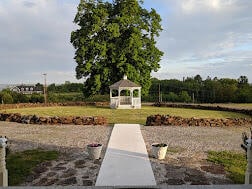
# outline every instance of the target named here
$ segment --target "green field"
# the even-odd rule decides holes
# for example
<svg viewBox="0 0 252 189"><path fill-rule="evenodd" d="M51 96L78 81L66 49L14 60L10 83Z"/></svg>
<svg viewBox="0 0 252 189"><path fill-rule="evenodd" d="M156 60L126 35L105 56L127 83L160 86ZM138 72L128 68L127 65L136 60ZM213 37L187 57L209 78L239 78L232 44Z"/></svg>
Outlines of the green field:
<svg viewBox="0 0 252 189"><path fill-rule="evenodd" d="M226 107L230 108L241 109L252 109L252 103L215 103L213 104L199 104L199 105L214 106Z"/></svg>
<svg viewBox="0 0 252 189"><path fill-rule="evenodd" d="M221 111L203 110L191 109L175 108L161 107L143 106L142 109L111 109L108 107L83 106L59 106L57 107L43 107L33 108L13 109L5 110L6 112L13 113L20 113L24 115L31 115L35 114L41 116L103 116L107 118L109 123L132 123L145 124L147 116L159 114L164 115L170 115L179 116L187 118L193 117L202 118L249 118L249 116L237 113L227 112Z"/></svg>

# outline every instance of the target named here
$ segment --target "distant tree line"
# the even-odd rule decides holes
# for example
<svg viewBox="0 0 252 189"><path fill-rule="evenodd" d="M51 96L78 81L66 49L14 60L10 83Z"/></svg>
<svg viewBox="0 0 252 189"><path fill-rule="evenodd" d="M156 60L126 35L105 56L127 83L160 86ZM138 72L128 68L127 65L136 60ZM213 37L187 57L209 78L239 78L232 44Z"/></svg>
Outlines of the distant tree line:
<svg viewBox="0 0 252 189"><path fill-rule="evenodd" d="M241 76L237 79L223 78L218 79L217 77L213 78L208 77L204 81L200 75L196 75L195 77L188 77L182 81L176 79L164 80L159 80L155 78L152 79L152 84L148 96L143 98L144 100L149 101L156 101L179 102L186 102L209 103L225 103L229 102L238 103L247 103L252 102L252 85L248 83L248 78L245 76Z"/></svg>
<svg viewBox="0 0 252 189"><path fill-rule="evenodd" d="M82 92L83 88L83 84L79 83L66 83L58 85L54 84L50 84L47 88L48 98L49 102L60 102L79 101L84 101ZM31 94L24 94L12 91L9 89L5 89L0 92L0 103L8 104L17 103L43 103L44 101L44 94L35 94L37 93ZM43 85L37 82L36 86L43 91Z"/></svg>
<svg viewBox="0 0 252 189"><path fill-rule="evenodd" d="M68 93L75 92L80 93L82 92L84 87L83 83L68 83L57 85L54 83L52 84L50 84L47 88L48 92L53 93Z"/></svg>
<svg viewBox="0 0 252 189"><path fill-rule="evenodd" d="M159 80L155 78L152 78L152 82L149 93L150 94L142 96L142 101L153 102L163 101L164 102L184 102L207 103L225 103L229 102L238 103L252 103L252 85L248 83L248 78L245 76L241 76L237 79L223 78L218 79L217 77L213 78L208 77L204 81L200 75L196 75L195 77L187 77L182 81L175 79L163 80ZM66 83L58 85L54 84L50 84L47 88L48 94L48 98L49 102L58 102L81 101L109 101L109 94L102 95L100 94L94 95L88 98L84 98L83 92L84 84L80 83ZM11 91L8 88L0 92L0 103L6 103L4 104L13 103L44 103L44 98L43 94L36 94L26 95ZM38 83L37 86L40 86L43 90L43 85Z"/></svg>

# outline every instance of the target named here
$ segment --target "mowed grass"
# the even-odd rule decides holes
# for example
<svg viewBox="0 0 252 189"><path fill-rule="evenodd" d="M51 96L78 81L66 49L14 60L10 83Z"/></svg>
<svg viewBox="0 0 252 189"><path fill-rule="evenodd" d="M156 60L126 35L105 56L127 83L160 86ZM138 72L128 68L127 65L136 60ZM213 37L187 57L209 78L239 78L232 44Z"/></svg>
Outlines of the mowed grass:
<svg viewBox="0 0 252 189"><path fill-rule="evenodd" d="M6 159L6 166L8 171L9 185L12 186L17 186L24 182L27 176L31 174L34 168L39 164L46 161L56 160L59 156L59 153L55 151L45 151L38 149L34 150L29 150L21 152L13 153L9 154Z"/></svg>
<svg viewBox="0 0 252 189"><path fill-rule="evenodd" d="M230 179L234 181L234 183L239 184L244 184L245 175L246 165L247 167L247 162L245 157L245 153L239 153L228 151L217 152L213 151L209 151L208 154L208 161L214 162L215 163L220 164L224 166L226 171L229 173L228 176Z"/></svg>
<svg viewBox="0 0 252 189"><path fill-rule="evenodd" d="M130 123L145 124L147 116L159 114L164 115L168 115L179 116L187 118L193 117L202 118L249 118L249 116L237 113L220 111L204 110L191 109L175 108L161 107L143 106L142 109L111 109L108 107L83 106L67 106L65 107L60 106L56 107L41 107L33 108L13 109L5 110L6 112L13 113L20 113L23 115L31 115L35 114L41 116L102 116L107 118L109 123L113 124L114 123Z"/></svg>
<svg viewBox="0 0 252 189"><path fill-rule="evenodd" d="M199 105L216 106L225 107L239 109L252 109L252 103L218 103L214 104L201 104Z"/></svg>

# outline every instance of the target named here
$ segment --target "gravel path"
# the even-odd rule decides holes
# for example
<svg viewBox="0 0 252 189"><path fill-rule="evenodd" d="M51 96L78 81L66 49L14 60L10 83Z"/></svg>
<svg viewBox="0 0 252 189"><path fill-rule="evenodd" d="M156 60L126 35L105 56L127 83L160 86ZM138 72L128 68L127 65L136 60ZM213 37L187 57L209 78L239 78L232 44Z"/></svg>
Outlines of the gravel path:
<svg viewBox="0 0 252 189"><path fill-rule="evenodd" d="M48 162L40 165L26 181L23 185L68 185L83 186L94 185L95 183L111 132L113 127L109 126L86 126L64 125L57 126L37 125L25 125L7 122L0 122L0 135L7 136L10 140L10 147L12 151L20 151L37 148L57 150L63 153L58 161ZM152 143L159 142L167 143L170 147L165 160L160 161L155 159L150 156L150 159L156 180L158 185L177 184L229 184L233 182L226 178L226 174L223 167L210 163L206 161L206 151L211 150L217 151L228 150L243 152L240 147L241 141L241 133L250 129L244 127L230 127L220 128L198 127L161 127L142 127L141 129L149 154L151 154L150 148ZM89 159L85 150L86 145L93 142L98 142L104 145L103 151L100 160L95 161Z"/></svg>
<svg viewBox="0 0 252 189"><path fill-rule="evenodd" d="M160 161L155 159L150 156L150 159L156 180L159 185L196 184L232 184L232 181L226 178L226 173L223 167L206 161L207 156L206 152L210 150L217 151L229 150L232 151L243 152L240 146L241 142L241 133L245 131L248 132L250 128L244 127L224 127L220 128L202 127L180 127L174 126L170 127L164 126L159 126L155 127L142 127L142 132L149 154L151 154L151 144L156 142L168 144L168 152L165 159Z"/></svg>
<svg viewBox="0 0 252 189"><path fill-rule="evenodd" d="M34 169L32 176L31 174L22 185L27 186L45 186L56 185L65 186L69 185L80 186L87 186L94 185L99 171L102 160L104 156L107 144L113 127L109 126L87 126L65 125L54 126L44 125L25 125L16 123L4 122L0 122L0 135L8 137L10 142L9 146L11 151L22 151L24 150L40 148L48 150L56 150L61 152L62 154L57 161L47 162L43 163ZM94 142L103 144L103 148L100 160L90 160L85 148L87 144L94 143Z"/></svg>
<svg viewBox="0 0 252 189"><path fill-rule="evenodd" d="M241 136L242 132L247 131L248 133L249 129L246 127L214 127L216 128L208 127L191 127L165 126L161 127L159 126L153 127L142 127L142 134L145 140L146 144L149 149L152 143L159 142L167 143L171 147L177 147L184 148L186 153L195 153L196 151L205 152L209 150L219 151L226 150L238 151L242 151L240 146L241 142Z"/></svg>

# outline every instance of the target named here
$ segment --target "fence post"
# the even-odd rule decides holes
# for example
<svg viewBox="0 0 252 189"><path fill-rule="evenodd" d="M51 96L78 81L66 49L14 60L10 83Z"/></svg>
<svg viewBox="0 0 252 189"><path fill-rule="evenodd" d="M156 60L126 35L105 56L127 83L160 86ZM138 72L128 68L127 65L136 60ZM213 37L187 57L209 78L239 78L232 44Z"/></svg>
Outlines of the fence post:
<svg viewBox="0 0 252 189"><path fill-rule="evenodd" d="M0 137L0 188L1 186L3 187L7 187L8 185L8 172L6 168L6 160L5 162L6 151L7 141L8 141L6 137Z"/></svg>
<svg viewBox="0 0 252 189"><path fill-rule="evenodd" d="M247 141L246 139L247 145L246 144L247 151L247 167L245 175L245 184L252 184L252 139L248 139Z"/></svg>

